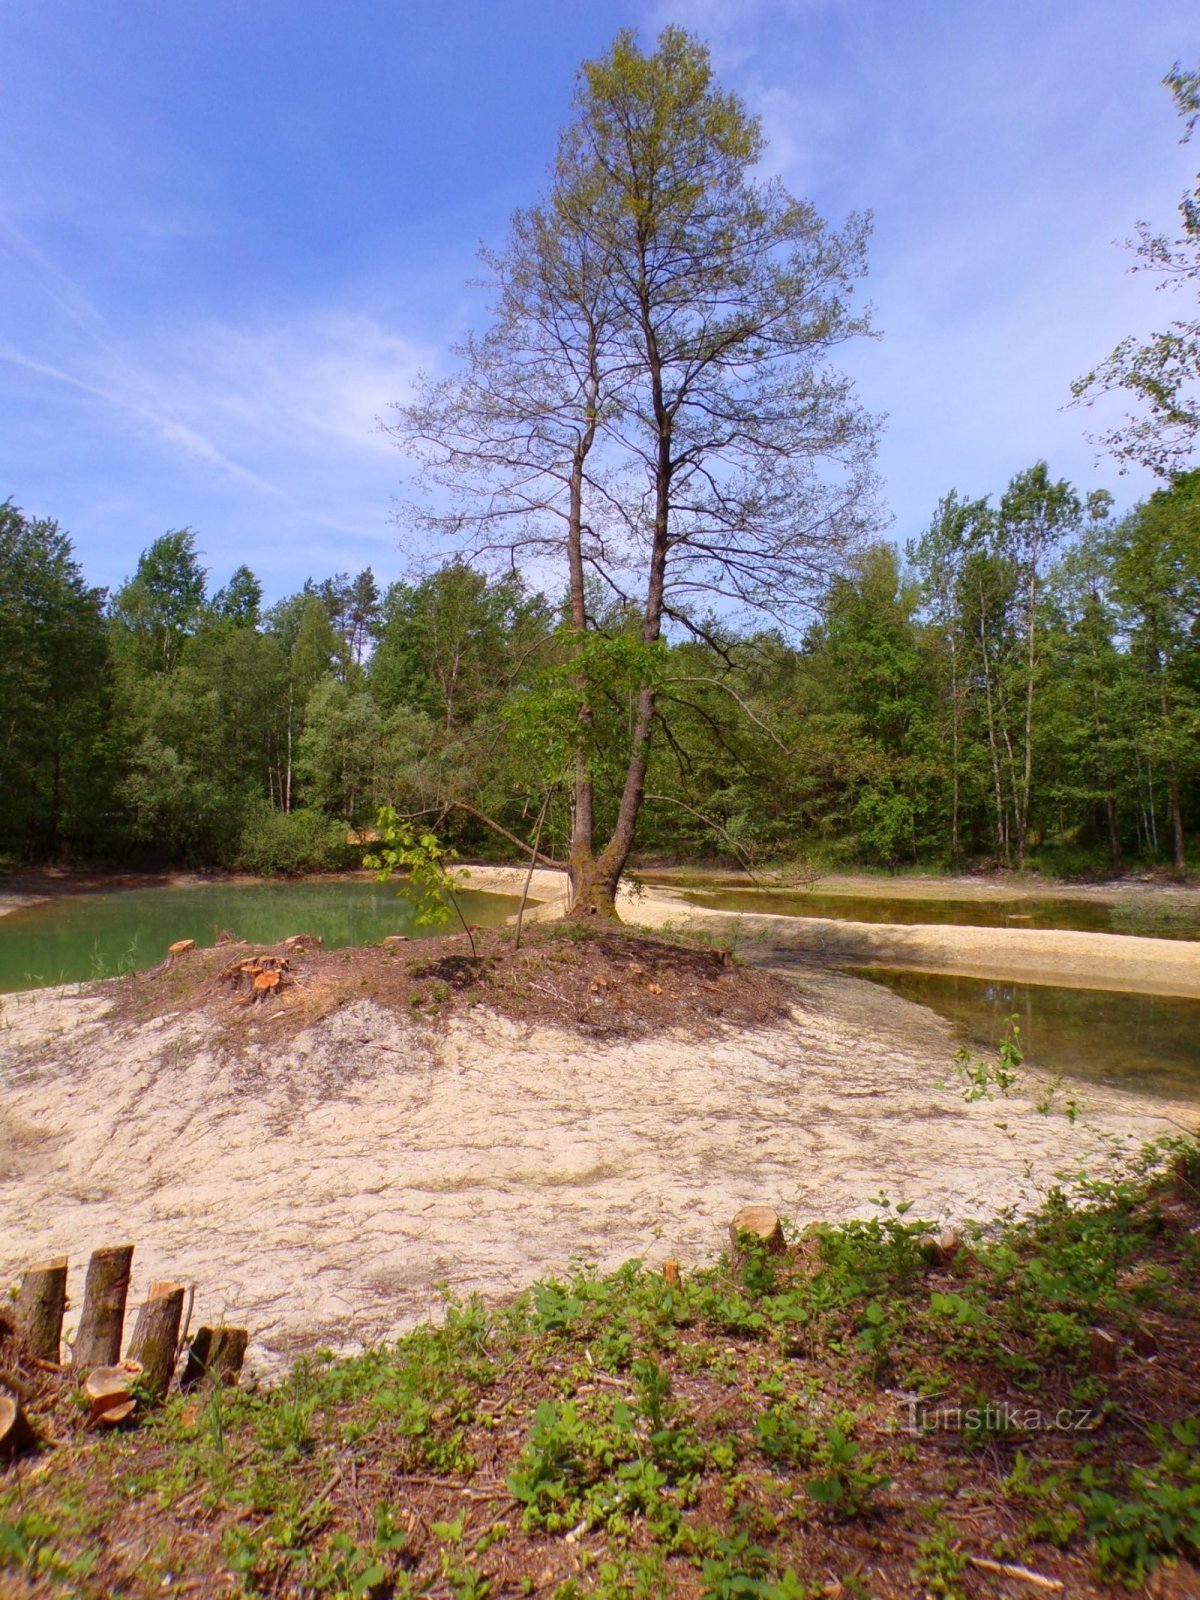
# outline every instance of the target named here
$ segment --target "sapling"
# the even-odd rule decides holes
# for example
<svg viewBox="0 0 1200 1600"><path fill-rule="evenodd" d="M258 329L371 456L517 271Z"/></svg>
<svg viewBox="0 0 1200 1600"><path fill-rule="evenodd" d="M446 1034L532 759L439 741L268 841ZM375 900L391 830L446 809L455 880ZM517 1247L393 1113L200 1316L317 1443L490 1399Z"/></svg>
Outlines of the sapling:
<svg viewBox="0 0 1200 1600"><path fill-rule="evenodd" d="M379 809L376 823L380 847L363 858L363 866L375 870L378 882L388 882L397 870L404 870L409 876L398 892L413 906L415 923L422 926L439 925L456 914L470 943L472 959L478 959L472 929L463 915L456 891L462 886L449 865L458 858L453 850L443 845L432 832L418 833L410 821L400 818L394 807L386 806Z"/></svg>

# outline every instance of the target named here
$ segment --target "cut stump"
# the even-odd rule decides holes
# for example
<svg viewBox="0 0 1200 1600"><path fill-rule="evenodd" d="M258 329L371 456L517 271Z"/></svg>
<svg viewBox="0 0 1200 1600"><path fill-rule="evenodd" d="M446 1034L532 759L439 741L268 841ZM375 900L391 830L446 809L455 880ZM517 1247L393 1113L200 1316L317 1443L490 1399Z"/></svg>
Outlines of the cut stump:
<svg viewBox="0 0 1200 1600"><path fill-rule="evenodd" d="M94 1367L109 1367L120 1360L124 1320L134 1246L129 1244L102 1248L93 1252L88 1266L80 1325L74 1341L72 1366L82 1375Z"/></svg>
<svg viewBox="0 0 1200 1600"><path fill-rule="evenodd" d="M159 1401L165 1398L175 1367L186 1287L180 1284L153 1284L149 1297L140 1309L128 1351L128 1358L142 1364L142 1385L152 1400Z"/></svg>
<svg viewBox="0 0 1200 1600"><path fill-rule="evenodd" d="M1098 1327L1093 1327L1090 1331L1090 1370L1097 1375L1114 1373L1118 1370L1119 1354L1119 1347L1117 1342L1108 1332Z"/></svg>
<svg viewBox="0 0 1200 1600"><path fill-rule="evenodd" d="M785 1247L782 1225L778 1214L771 1208L764 1205L752 1204L743 1207L736 1213L729 1226L729 1233L732 1255L735 1262L741 1259L745 1248L744 1242L747 1236L760 1247L773 1254L782 1253Z"/></svg>
<svg viewBox="0 0 1200 1600"><path fill-rule="evenodd" d="M57 1363L59 1359L62 1326L66 1303L68 1260L65 1255L30 1267L24 1276L14 1309L17 1323L31 1355L41 1360Z"/></svg>
<svg viewBox="0 0 1200 1600"><path fill-rule="evenodd" d="M169 945L168 952L171 957L178 957L196 948L196 940L188 938L175 941Z"/></svg>
<svg viewBox="0 0 1200 1600"><path fill-rule="evenodd" d="M131 1391L134 1384L143 1372L138 1362L127 1361L107 1366L94 1368L85 1381L85 1391L91 1405L90 1425L114 1425L127 1419L136 1408L136 1400Z"/></svg>
<svg viewBox="0 0 1200 1600"><path fill-rule="evenodd" d="M34 1448L36 1444L36 1438L15 1394L0 1392L0 1460L10 1461Z"/></svg>
<svg viewBox="0 0 1200 1600"><path fill-rule="evenodd" d="M926 1247L927 1258L935 1268L946 1270L953 1266L963 1247L962 1236L953 1228L946 1228L936 1237L929 1240Z"/></svg>
<svg viewBox="0 0 1200 1600"><path fill-rule="evenodd" d="M1158 1339L1153 1329L1147 1323L1143 1322L1135 1326L1133 1333L1133 1346L1136 1353L1143 1358L1147 1358L1157 1353L1158 1349Z"/></svg>
<svg viewBox="0 0 1200 1600"><path fill-rule="evenodd" d="M191 1343L180 1384L181 1390L188 1391L202 1385L215 1385L236 1382L243 1363L248 1342L247 1329L221 1325L215 1328L204 1326L198 1329Z"/></svg>

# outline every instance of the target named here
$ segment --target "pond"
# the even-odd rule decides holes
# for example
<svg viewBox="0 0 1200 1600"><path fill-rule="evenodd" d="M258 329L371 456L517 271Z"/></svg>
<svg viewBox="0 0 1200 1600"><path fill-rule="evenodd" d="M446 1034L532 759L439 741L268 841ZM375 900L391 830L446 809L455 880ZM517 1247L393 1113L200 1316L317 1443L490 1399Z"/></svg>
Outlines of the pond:
<svg viewBox="0 0 1200 1600"><path fill-rule="evenodd" d="M362 880L173 886L88 892L53 898L0 916L0 993L151 968L163 960L170 942L191 937L201 946L214 945L222 932L266 945L300 932L319 934L330 948L373 943L392 933L421 938L458 929L457 918L437 927L417 926L412 909L393 887ZM458 898L466 920L480 926L499 926L518 908L518 896L464 891Z"/></svg>
<svg viewBox="0 0 1200 1600"><path fill-rule="evenodd" d="M1196 1100L1200 1095L1200 1001L1115 992L1065 988L890 969L860 968L857 974L883 984L906 999L928 1006L953 1023L964 1042L974 1048L995 1049L1016 1015L1026 1059L1042 1068L1101 1085L1168 1099Z"/></svg>
<svg viewBox="0 0 1200 1600"><path fill-rule="evenodd" d="M1115 901L1111 903L1066 897L993 899L925 898L739 887L691 886L674 879L646 877L646 881L679 888L687 902L707 909L892 924L938 924L1088 931L1200 941L1200 904Z"/></svg>

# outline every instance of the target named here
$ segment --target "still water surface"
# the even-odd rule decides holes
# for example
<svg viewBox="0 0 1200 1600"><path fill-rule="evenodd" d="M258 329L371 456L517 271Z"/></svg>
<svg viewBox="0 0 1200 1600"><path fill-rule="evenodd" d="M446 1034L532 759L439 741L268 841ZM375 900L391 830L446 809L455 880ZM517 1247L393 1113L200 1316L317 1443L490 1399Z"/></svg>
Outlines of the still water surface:
<svg viewBox="0 0 1200 1600"><path fill-rule="evenodd" d="M1200 1001L1137 994L1043 986L894 969L869 968L858 974L883 984L905 998L928 1006L953 1023L961 1038L972 1047L994 1049L1008 1029L1011 1017L1017 1018L1026 1059L1043 1068L1097 1084L1169 1099L1200 1100Z"/></svg>
<svg viewBox="0 0 1200 1600"><path fill-rule="evenodd" d="M679 888L688 902L707 909L904 925L927 924L1076 930L1200 941L1200 906L1180 903L1122 902L1111 903L1066 897L994 899L915 898L881 895L709 886L647 876L647 881Z"/></svg>
<svg viewBox="0 0 1200 1600"><path fill-rule="evenodd" d="M439 927L417 927L411 908L394 888L366 880L235 885L221 884L98 891L55 898L0 916L0 992L107 976L130 970L144 970L161 962L171 941L193 937L199 946L212 946L223 931L255 943L272 943L300 932L320 934L328 949L377 942L389 933L418 938L452 931L459 926L456 918ZM480 926L498 926L518 908L517 896L465 892L458 897L465 919Z"/></svg>

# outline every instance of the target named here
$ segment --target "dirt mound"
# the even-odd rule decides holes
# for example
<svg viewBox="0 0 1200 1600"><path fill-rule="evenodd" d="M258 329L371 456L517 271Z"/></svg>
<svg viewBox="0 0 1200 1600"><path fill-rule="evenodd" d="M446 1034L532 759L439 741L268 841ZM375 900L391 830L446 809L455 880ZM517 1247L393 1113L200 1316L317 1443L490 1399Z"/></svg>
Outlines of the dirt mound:
<svg viewBox="0 0 1200 1600"><path fill-rule="evenodd" d="M300 935L269 949L229 943L210 950L185 950L154 971L121 980L114 1014L122 1021L139 1022L197 1011L250 1037L288 1038L348 1005L365 1000L428 1027L481 1004L510 1021L573 1028L588 1037L644 1038L665 1033L707 1038L728 1027L759 1028L785 1019L796 994L779 976L741 966L726 949L641 935L622 928L592 929L564 923L533 925L518 950L511 930L476 931L474 956L464 935L326 951ZM262 983L268 973L279 980Z"/></svg>

